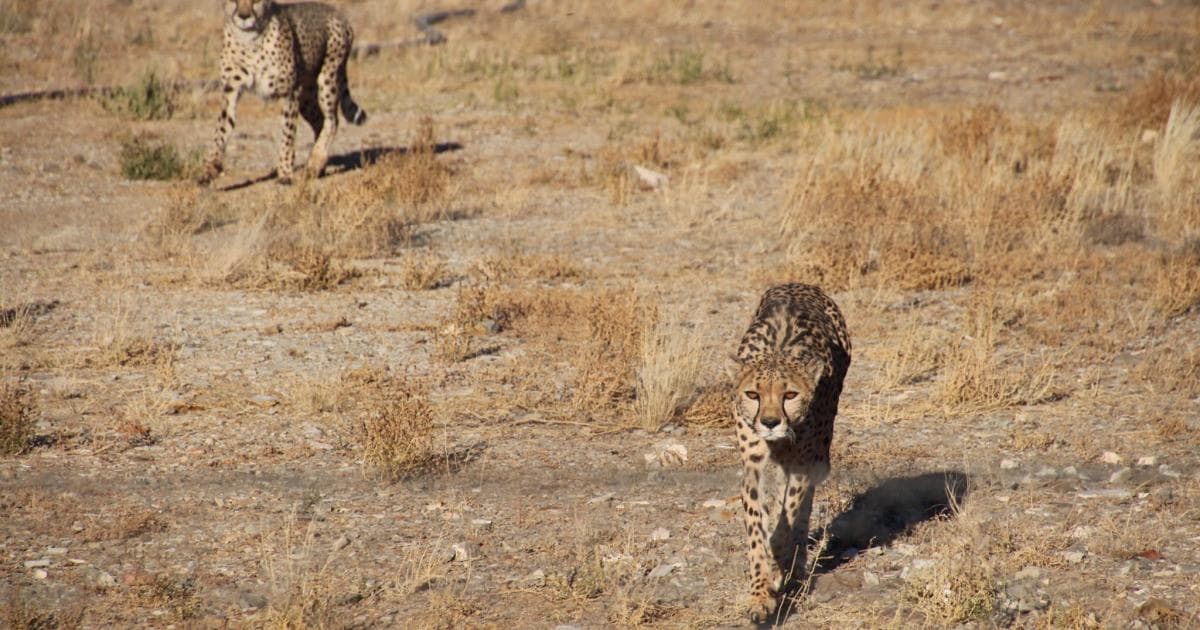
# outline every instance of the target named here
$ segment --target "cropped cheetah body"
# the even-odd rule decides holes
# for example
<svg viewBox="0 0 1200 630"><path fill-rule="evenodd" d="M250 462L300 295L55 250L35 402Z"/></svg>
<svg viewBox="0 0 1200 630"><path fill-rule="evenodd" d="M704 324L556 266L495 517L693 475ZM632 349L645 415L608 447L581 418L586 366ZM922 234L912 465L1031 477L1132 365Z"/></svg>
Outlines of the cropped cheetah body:
<svg viewBox="0 0 1200 630"><path fill-rule="evenodd" d="M778 595L786 589L788 578L804 569L810 515L815 487L828 476L834 421L845 375L849 367L851 346L843 316L834 302L816 287L797 283L774 286L763 295L752 322L742 339L735 357L742 368L731 403L744 473L741 496L743 505L751 571L751 618L763 623L775 612Z"/></svg>
<svg viewBox="0 0 1200 630"><path fill-rule="evenodd" d="M283 98L282 137L277 173L282 184L292 179L297 114L302 115L314 132L315 141L306 169L308 177L320 176L327 162L330 147L338 126L338 108L349 122L357 125L365 122L367 116L350 97L345 67L353 44L353 30L344 16L336 8L318 3L276 4L270 0L226 0L221 63L221 81L225 100L201 182L207 183L219 175L227 142L236 124L236 105L243 91L254 90L263 98Z"/></svg>

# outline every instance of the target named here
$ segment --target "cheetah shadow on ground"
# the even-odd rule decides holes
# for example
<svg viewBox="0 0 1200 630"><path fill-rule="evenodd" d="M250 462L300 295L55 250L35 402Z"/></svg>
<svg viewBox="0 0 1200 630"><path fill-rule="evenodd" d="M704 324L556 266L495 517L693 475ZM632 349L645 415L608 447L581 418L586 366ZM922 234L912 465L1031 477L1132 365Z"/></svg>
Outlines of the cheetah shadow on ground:
<svg viewBox="0 0 1200 630"><path fill-rule="evenodd" d="M386 156L407 154L411 149L407 147L374 147L330 156L322 179L328 178L359 170L376 162ZM278 175L277 171L273 170L266 174L238 182L216 189L222 192L229 192L242 189L269 181L277 179ZM434 145L434 153L438 154L461 150L463 145L457 142L442 142Z"/></svg>
<svg viewBox="0 0 1200 630"><path fill-rule="evenodd" d="M968 475L958 471L944 471L886 479L854 497L848 510L838 515L823 529L812 532L811 540L828 539L824 549L810 549L809 553L820 553L811 582L807 584L807 576L797 576L781 596L779 618L769 625L781 624L802 609L804 593L823 575L831 573L852 560L868 548L886 546L910 532L916 525L935 518L952 517L956 508L962 505L968 494Z"/></svg>

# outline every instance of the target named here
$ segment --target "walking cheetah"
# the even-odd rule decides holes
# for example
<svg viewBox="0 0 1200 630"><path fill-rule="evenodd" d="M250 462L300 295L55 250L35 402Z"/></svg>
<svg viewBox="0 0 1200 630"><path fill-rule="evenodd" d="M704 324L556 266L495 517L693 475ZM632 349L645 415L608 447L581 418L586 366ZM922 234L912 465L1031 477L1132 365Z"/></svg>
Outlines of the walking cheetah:
<svg viewBox="0 0 1200 630"><path fill-rule="evenodd" d="M227 141L236 124L235 117L237 103L243 90L254 89L264 98L283 98L282 121L283 134L277 172L281 184L292 180L297 112L302 115L314 132L315 141L306 169L307 176L317 177L323 172L338 124L338 106L346 120L356 125L364 124L367 114L350 98L345 65L352 47L353 31L348 21L336 8L320 3L275 4L272 0L225 0L225 19L221 65L221 80L225 101L200 183L207 184L220 174Z"/></svg>
<svg viewBox="0 0 1200 630"><path fill-rule="evenodd" d="M790 576L804 569L813 493L829 472L833 426L844 378L850 363L850 342L844 319L836 304L817 287L801 284L785 284L770 288L763 296L754 317L739 346L735 360L743 367L733 395L732 408L744 473L741 491L751 570L750 617L756 622L765 622L775 611L778 595L784 591Z"/></svg>

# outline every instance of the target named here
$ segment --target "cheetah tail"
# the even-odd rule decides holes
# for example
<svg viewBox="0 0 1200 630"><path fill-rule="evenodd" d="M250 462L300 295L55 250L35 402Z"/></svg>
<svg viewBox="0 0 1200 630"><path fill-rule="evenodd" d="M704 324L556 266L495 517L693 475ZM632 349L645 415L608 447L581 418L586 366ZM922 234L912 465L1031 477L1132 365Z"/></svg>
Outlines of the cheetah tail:
<svg viewBox="0 0 1200 630"><path fill-rule="evenodd" d="M348 91L342 97L340 104L342 114L347 121L355 125L361 125L365 123L367 119L367 114L351 97Z"/></svg>

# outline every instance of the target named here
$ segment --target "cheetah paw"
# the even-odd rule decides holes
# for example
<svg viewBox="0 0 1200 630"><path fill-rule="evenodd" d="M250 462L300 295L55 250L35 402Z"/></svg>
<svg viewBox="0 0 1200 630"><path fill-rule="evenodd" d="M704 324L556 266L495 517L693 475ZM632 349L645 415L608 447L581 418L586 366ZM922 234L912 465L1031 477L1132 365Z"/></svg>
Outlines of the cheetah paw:
<svg viewBox="0 0 1200 630"><path fill-rule="evenodd" d="M759 594L752 597L749 607L749 615L752 622L757 624L766 623L771 618L775 611L776 605L776 601L774 597L769 594Z"/></svg>

